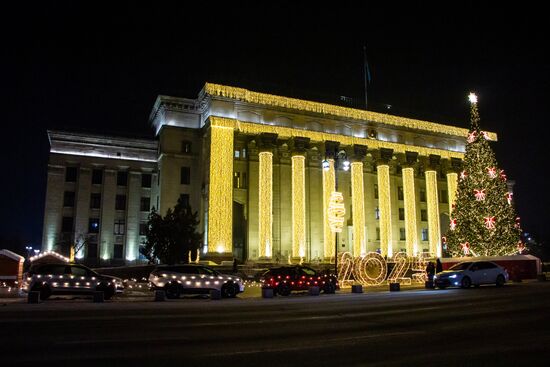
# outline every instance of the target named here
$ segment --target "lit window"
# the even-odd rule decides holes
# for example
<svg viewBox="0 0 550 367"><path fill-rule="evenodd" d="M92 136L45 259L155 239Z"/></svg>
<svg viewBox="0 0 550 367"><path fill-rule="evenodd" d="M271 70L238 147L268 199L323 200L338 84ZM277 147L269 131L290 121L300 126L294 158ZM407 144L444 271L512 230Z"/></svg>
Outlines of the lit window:
<svg viewBox="0 0 550 367"><path fill-rule="evenodd" d="M423 228L421 232L421 237L422 241L428 241L428 230L427 228Z"/></svg>
<svg viewBox="0 0 550 367"><path fill-rule="evenodd" d="M114 224L114 234L117 235L123 235L125 232L125 222L126 221L118 219L120 220L116 220Z"/></svg>
<svg viewBox="0 0 550 367"><path fill-rule="evenodd" d="M236 158L240 158L240 152L239 150L235 150L234 153L234 157Z"/></svg>

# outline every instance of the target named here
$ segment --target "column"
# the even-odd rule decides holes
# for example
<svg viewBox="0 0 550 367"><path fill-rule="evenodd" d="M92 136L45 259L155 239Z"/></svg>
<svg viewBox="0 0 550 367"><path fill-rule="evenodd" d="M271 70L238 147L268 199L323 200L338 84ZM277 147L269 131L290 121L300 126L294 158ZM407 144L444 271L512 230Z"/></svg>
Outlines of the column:
<svg viewBox="0 0 550 367"><path fill-rule="evenodd" d="M232 253L232 233L233 169L233 143L234 133L232 128L219 126L211 126L210 131L211 135L210 140L210 161L208 205L208 253Z"/></svg>
<svg viewBox="0 0 550 367"><path fill-rule="evenodd" d="M414 168L412 167L403 167L402 170L405 217L405 224L406 244L407 256L417 256L418 252L418 238L417 227L416 208Z"/></svg>
<svg viewBox="0 0 550 367"><path fill-rule="evenodd" d="M363 162L353 162L351 165L351 176L352 198L352 209L353 231L353 256L356 257L366 255L365 217L364 198Z"/></svg>
<svg viewBox="0 0 550 367"><path fill-rule="evenodd" d="M389 164L385 161L381 161L377 166L377 174L378 184L379 200L380 220L379 218L380 230L380 240L381 256L393 257L392 240L391 207L390 192L390 187Z"/></svg>
<svg viewBox="0 0 550 367"><path fill-rule="evenodd" d="M457 180L458 176L456 172L449 172L446 174L447 180L448 202L449 204L449 214L451 215L455 201L456 197L457 185Z"/></svg>
<svg viewBox="0 0 550 367"><path fill-rule="evenodd" d="M75 225L75 233L72 241L74 241L80 236L87 237L89 229L91 184L91 168L81 167L80 170L77 182L78 183L76 196ZM103 224L100 220L100 229Z"/></svg>
<svg viewBox="0 0 550 367"><path fill-rule="evenodd" d="M305 189L305 156L302 154L296 154L292 156L292 241L292 257L297 258L302 258L306 256L306 232Z"/></svg>
<svg viewBox="0 0 550 367"><path fill-rule="evenodd" d="M137 259L139 255L139 234L140 212L141 188L141 172L129 171L128 174L128 188L126 220L125 257L126 261L133 261Z"/></svg>
<svg viewBox="0 0 550 367"><path fill-rule="evenodd" d="M436 167L440 158L437 156L430 155L429 159L430 161L425 170L427 203L428 219L428 236L430 252L434 254L438 257L442 257L442 252L440 240L440 233L439 210L438 197L437 174Z"/></svg>
<svg viewBox="0 0 550 367"><path fill-rule="evenodd" d="M328 213L327 213L331 195L335 190L335 172L334 159L327 159L329 165L327 169L323 169L323 174L322 178L323 184L323 218L324 246L324 257L327 259L334 257L335 239L335 235L331 230L328 218Z"/></svg>
<svg viewBox="0 0 550 367"><path fill-rule="evenodd" d="M65 176L65 172L64 167L48 164L47 188L44 215L43 235L42 244L44 246L43 251L53 251L56 244L60 239L61 225L63 213L64 184Z"/></svg>
<svg viewBox="0 0 550 367"><path fill-rule="evenodd" d="M263 151L259 153L259 252L258 254L260 258L270 258L272 255L272 218L273 182L273 153L270 151Z"/></svg>
<svg viewBox="0 0 550 367"><path fill-rule="evenodd" d="M116 192L117 188L116 181L116 171L113 169L105 169L103 175L103 184L101 208L101 230L100 234L99 255L102 260L106 260L111 259L113 254L115 210Z"/></svg>

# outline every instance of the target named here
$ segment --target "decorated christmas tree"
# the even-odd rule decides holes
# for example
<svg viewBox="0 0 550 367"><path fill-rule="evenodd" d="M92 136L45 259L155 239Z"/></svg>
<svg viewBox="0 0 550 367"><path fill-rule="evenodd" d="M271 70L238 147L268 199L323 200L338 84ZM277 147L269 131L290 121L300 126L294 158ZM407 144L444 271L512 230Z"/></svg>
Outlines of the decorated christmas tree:
<svg viewBox="0 0 550 367"><path fill-rule="evenodd" d="M451 213L449 230L446 235L447 243L447 251L452 257L463 256L502 256L517 253L521 230L512 199L512 193L509 192L504 171L499 169L493 152L487 140L487 134L480 130L477 103L477 98L474 94L470 94L471 110L471 122L463 164L463 171L459 173L456 200Z"/></svg>

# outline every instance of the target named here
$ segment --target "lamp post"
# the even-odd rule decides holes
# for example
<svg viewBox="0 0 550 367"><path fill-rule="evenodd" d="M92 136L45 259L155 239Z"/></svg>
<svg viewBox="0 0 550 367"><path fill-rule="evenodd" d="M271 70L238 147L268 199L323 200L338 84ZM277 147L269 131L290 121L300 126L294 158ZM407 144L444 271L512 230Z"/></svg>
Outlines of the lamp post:
<svg viewBox="0 0 550 367"><path fill-rule="evenodd" d="M345 171L349 171L350 167L350 163L347 157L345 150L339 150L335 147L334 151L328 152L334 157L335 185L334 191L338 193L338 169L341 160L342 162L342 169ZM331 229L335 234L335 251L334 255L335 259L335 276L338 277L338 262L337 258L338 254L338 236L339 230L334 229L331 225ZM326 158L322 163L323 170L328 171L330 168L330 164Z"/></svg>
<svg viewBox="0 0 550 367"><path fill-rule="evenodd" d="M33 249L32 246L26 246L25 248L27 251L27 258L29 258L32 250Z"/></svg>

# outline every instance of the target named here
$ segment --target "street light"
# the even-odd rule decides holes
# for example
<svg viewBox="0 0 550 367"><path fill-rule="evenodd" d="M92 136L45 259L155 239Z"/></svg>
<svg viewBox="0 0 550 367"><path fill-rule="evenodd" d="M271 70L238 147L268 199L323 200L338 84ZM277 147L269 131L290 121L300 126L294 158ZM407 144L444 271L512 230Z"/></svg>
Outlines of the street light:
<svg viewBox="0 0 550 367"><path fill-rule="evenodd" d="M342 161L342 169L347 172L350 168L350 163L347 157L346 151L342 149L338 151L336 146L333 152L329 152L334 158L335 188L335 192L338 192L338 174L339 162ZM338 231L331 228L331 229L335 234L335 276L338 277L338 262L337 258L338 254ZM323 170L328 171L330 168L330 164L327 158L322 163ZM333 194L330 198L332 199Z"/></svg>
<svg viewBox="0 0 550 367"><path fill-rule="evenodd" d="M30 253L33 249L32 246L26 246L25 248L27 251L27 257L30 257Z"/></svg>

